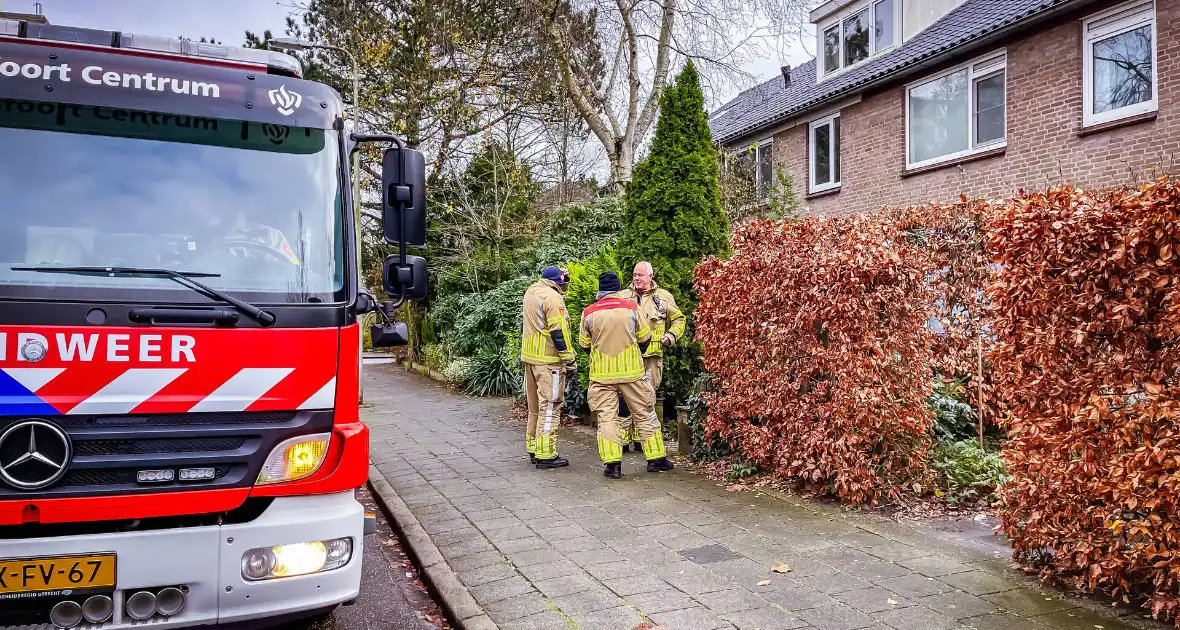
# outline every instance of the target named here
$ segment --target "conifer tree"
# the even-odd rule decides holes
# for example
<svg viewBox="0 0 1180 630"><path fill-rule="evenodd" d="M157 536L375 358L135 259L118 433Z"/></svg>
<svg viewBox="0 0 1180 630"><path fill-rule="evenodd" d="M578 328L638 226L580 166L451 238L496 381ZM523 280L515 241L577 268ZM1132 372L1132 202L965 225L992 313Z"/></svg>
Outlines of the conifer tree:
<svg viewBox="0 0 1180 630"><path fill-rule="evenodd" d="M649 156L636 167L633 179L626 189L625 229L619 245L619 258L624 267L621 272L628 275L636 261L645 260L652 262L658 284L672 292L681 308L688 311L695 305L692 290L693 271L697 263L706 255L724 255L728 249L728 223L721 204L718 160L709 127L698 73L690 61L661 98L659 120Z"/></svg>

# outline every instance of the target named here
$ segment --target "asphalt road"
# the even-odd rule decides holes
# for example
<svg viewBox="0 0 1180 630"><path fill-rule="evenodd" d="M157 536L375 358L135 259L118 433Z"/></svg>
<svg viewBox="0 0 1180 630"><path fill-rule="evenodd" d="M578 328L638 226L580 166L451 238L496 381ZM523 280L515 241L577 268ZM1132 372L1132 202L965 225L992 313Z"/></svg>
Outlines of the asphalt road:
<svg viewBox="0 0 1180 630"><path fill-rule="evenodd" d="M420 580L414 567L366 488L362 488L358 493L358 498L369 512L377 514L378 520L377 533L367 538L364 547L362 588L359 600L352 606L342 606L327 618L294 625L292 630L450 630L436 604Z"/></svg>

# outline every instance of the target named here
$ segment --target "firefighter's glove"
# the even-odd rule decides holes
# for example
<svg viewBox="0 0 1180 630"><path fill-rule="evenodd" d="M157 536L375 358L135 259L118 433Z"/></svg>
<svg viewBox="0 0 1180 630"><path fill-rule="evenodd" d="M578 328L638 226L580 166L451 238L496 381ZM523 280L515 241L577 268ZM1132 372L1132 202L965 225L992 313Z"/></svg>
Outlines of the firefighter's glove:
<svg viewBox="0 0 1180 630"><path fill-rule="evenodd" d="M675 344L676 339L674 335L666 333L663 337L661 341L663 346L670 346Z"/></svg>
<svg viewBox="0 0 1180 630"><path fill-rule="evenodd" d="M577 374L577 365L575 361L572 361L564 365L566 374L571 377Z"/></svg>

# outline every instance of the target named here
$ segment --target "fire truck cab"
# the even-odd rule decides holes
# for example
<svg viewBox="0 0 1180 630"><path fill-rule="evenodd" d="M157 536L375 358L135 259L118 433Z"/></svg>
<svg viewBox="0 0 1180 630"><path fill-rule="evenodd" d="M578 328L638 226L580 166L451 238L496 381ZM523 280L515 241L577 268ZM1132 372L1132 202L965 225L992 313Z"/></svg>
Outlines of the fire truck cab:
<svg viewBox="0 0 1180 630"><path fill-rule="evenodd" d="M300 79L298 60L281 53L0 18L0 630L16 627L121 629L149 623L158 628L244 623L251 627L326 612L359 596L363 540L372 523L353 493L368 478L368 430L358 417L360 315L378 311L386 322L371 330L374 345L405 343L406 330L383 313L425 291L425 262L405 252L424 239L424 170L422 156L391 137L348 134L340 95L326 85ZM386 293L400 298L383 309L360 284L357 230L347 157L363 142L389 142L383 185L387 237L402 247L386 264Z"/></svg>

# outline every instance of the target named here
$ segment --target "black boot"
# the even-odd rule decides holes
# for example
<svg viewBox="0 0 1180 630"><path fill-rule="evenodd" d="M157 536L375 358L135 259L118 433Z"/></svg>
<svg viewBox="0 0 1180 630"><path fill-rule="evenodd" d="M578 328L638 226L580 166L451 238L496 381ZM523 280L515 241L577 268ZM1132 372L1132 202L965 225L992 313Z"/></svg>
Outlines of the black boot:
<svg viewBox="0 0 1180 630"><path fill-rule="evenodd" d="M624 444L622 447L622 452L625 453L629 453L630 451L630 444L628 443L629 444Z"/></svg>
<svg viewBox="0 0 1180 630"><path fill-rule="evenodd" d="M673 463L668 460L666 456L658 459L649 461L647 463L647 472L659 472L670 471L674 469Z"/></svg>
<svg viewBox="0 0 1180 630"><path fill-rule="evenodd" d="M621 463L619 462L605 464L604 471L604 476L613 479L621 479L622 477Z"/></svg>
<svg viewBox="0 0 1180 630"><path fill-rule="evenodd" d="M633 447L633 450L637 453L641 453L643 452L642 443L637 441L636 441L632 443Z"/></svg>
<svg viewBox="0 0 1180 630"><path fill-rule="evenodd" d="M535 459L535 465L537 469L549 469L569 466L569 461L565 458L558 456L548 460L540 459Z"/></svg>
<svg viewBox="0 0 1180 630"><path fill-rule="evenodd" d="M528 453L530 459L530 463L532 464L536 464L537 462L535 455L535 454L531 453Z"/></svg>

